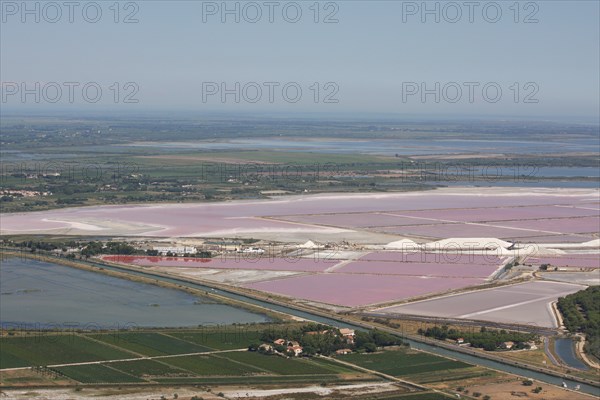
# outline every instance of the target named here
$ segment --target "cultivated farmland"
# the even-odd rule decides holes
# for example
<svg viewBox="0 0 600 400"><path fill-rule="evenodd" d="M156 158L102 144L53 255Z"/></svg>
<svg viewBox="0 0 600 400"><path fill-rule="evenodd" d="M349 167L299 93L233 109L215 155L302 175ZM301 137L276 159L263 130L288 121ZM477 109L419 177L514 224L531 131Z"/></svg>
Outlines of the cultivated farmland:
<svg viewBox="0 0 600 400"><path fill-rule="evenodd" d="M94 341L81 335L37 335L30 337L9 337L1 339L0 356L2 363L2 368L9 368L31 366L39 366L55 364L84 362L130 358L134 357L131 352Z"/></svg>
<svg viewBox="0 0 600 400"><path fill-rule="evenodd" d="M95 365L67 366L54 368L54 370L63 375L76 381L83 383L138 383L145 382L144 380L120 371L107 365L99 364Z"/></svg>
<svg viewBox="0 0 600 400"><path fill-rule="evenodd" d="M97 340L126 349L132 352L147 356L157 356L171 354L179 354L205 352L213 349L207 347L201 346L159 333L147 332L149 333L128 333L108 334L102 334L90 336Z"/></svg>
<svg viewBox="0 0 600 400"><path fill-rule="evenodd" d="M431 354L416 352L409 350L390 350L371 354L354 354L338 356L339 359L348 362L389 375L401 377L429 372L440 372L468 368L472 366L462 362L445 359Z"/></svg>
<svg viewBox="0 0 600 400"><path fill-rule="evenodd" d="M216 328L212 331L195 329L156 331L69 334L65 333L48 333L39 337L4 337L0 339L0 352L3 374L17 372L14 368L26 367L22 371L33 380L38 374L49 379L65 379L86 384L148 383L152 382L200 384L212 383L219 384L243 383L252 381L270 383L327 381L332 382L342 380L377 381L377 378L327 360L318 359L288 358L247 351L248 344L257 342L263 330L268 326L247 326L244 330L234 326ZM206 353L192 355L199 350ZM197 343L212 346L206 347Z"/></svg>

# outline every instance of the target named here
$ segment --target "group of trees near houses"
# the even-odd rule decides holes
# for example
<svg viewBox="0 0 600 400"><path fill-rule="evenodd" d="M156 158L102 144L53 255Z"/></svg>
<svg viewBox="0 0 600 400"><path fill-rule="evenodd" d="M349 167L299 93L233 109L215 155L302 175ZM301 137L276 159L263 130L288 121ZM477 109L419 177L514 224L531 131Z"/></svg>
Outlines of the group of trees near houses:
<svg viewBox="0 0 600 400"><path fill-rule="evenodd" d="M464 343L470 343L471 347L481 348L487 351L493 351L499 348L505 342L515 342L513 349L523 349L527 347L525 342L534 341L538 338L536 335L528 333L500 330L489 330L482 326L479 331L461 331L454 329L450 329L446 326L439 327L435 326L427 329L419 329L418 333L427 337L433 337L439 340L448 340L446 339L456 340L460 338L464 339Z"/></svg>
<svg viewBox="0 0 600 400"><path fill-rule="evenodd" d="M600 286L592 286L583 290L558 299L557 306L562 315L565 327L572 333L579 332L584 333L586 337L585 351L600 360Z"/></svg>
<svg viewBox="0 0 600 400"><path fill-rule="evenodd" d="M336 350L349 348L355 351L374 352L380 347L404 344L399 337L387 333L375 330L366 332L356 330L353 343L349 342L341 336L338 329L330 326L316 323L309 323L298 327L274 329L269 329L262 332L260 339L262 342L271 344L276 340L282 338L291 341L297 341L303 348L302 354L308 356L317 354L326 355L333 354ZM286 348L279 348L275 347L276 350L284 352ZM250 347L259 347L257 344Z"/></svg>
<svg viewBox="0 0 600 400"><path fill-rule="evenodd" d="M123 255L143 254L143 252L139 250L136 250L136 248L125 242L105 242L107 243L93 241L95 242L89 242L81 251L82 256L88 257L100 254Z"/></svg>
<svg viewBox="0 0 600 400"><path fill-rule="evenodd" d="M54 241L50 242L26 240L28 241L15 242L10 240L2 240L2 244L23 249L32 253L39 252L61 250L65 252L70 249L80 250L81 257L89 258L90 257L103 254L108 255L138 255L159 256L158 250L145 250L137 249L127 242L111 241L107 242L99 241L74 241L74 240L62 242ZM209 251L199 251L193 254L185 254L184 257L205 258L211 258L213 254ZM168 253L165 256L176 257L178 254ZM73 252L68 255L74 257Z"/></svg>
<svg viewBox="0 0 600 400"><path fill-rule="evenodd" d="M69 249L81 249L82 256L92 256L100 254L124 255L145 254L142 250L137 250L131 245L125 242L108 241L110 242L94 241L85 242L83 241L70 241L60 242L54 241L50 242L40 241L33 241L29 240L20 242L4 241L5 244L19 248L27 249L31 252L44 251L52 251L60 249L65 252Z"/></svg>
<svg viewBox="0 0 600 400"><path fill-rule="evenodd" d="M75 247L79 245L79 242L74 241L60 242L52 242L36 241L29 240L25 241L19 242L4 241L5 244L19 248L28 249L32 252L39 251L52 251L58 249L65 249L65 252L67 247Z"/></svg>
<svg viewBox="0 0 600 400"><path fill-rule="evenodd" d="M184 257L201 258L211 258L213 254L209 251L198 251L198 252L191 254L193 253L187 253L183 254ZM158 250L154 250L148 249L150 250L146 250L145 254L148 256L160 256L160 254ZM167 257L177 257L178 255L174 253L170 252L168 252L164 255Z"/></svg>

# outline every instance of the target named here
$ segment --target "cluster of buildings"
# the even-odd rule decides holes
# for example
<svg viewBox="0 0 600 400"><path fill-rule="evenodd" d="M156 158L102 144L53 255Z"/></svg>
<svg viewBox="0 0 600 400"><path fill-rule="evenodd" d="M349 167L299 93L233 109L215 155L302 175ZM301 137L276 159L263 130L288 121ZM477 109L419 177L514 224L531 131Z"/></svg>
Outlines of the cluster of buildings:
<svg viewBox="0 0 600 400"><path fill-rule="evenodd" d="M513 349L514 346L515 348L516 343L512 341L508 341L501 343L501 344L499 348L503 350L509 350ZM531 350L536 350L537 346L535 342L531 341L529 342L525 342L526 349Z"/></svg>
<svg viewBox="0 0 600 400"><path fill-rule="evenodd" d="M264 254L265 252L265 250L261 248L255 247L249 247L242 250L238 250L239 253L248 254Z"/></svg>
<svg viewBox="0 0 600 400"><path fill-rule="evenodd" d="M499 349L504 350L509 350L513 349L514 346L515 348L516 343L512 341L505 341L500 344ZM531 350L537 350L537 346L535 342L534 341L530 341L525 343L526 349ZM464 338L457 338L455 342L457 345L462 346L470 346L471 344L467 342L465 342Z"/></svg>
<svg viewBox="0 0 600 400"><path fill-rule="evenodd" d="M287 341L281 338L274 341L274 344L278 346L286 346L287 348L288 353L293 353L294 356L298 356L302 354L303 350L302 346L296 341Z"/></svg>
<svg viewBox="0 0 600 400"><path fill-rule="evenodd" d="M168 255L183 256L186 254L192 255L197 253L198 251L197 247L183 246L154 246L153 250L157 250L159 255ZM242 249L237 248L234 250L238 253L257 255L261 255L265 253L264 249L257 247L249 247Z"/></svg>
<svg viewBox="0 0 600 400"><path fill-rule="evenodd" d="M354 344L355 332L353 329L345 328L340 328L339 330L338 328L339 334L346 343L349 344L353 345ZM327 334L331 331L329 330L325 330L321 331L314 331L306 332L307 335Z"/></svg>
<svg viewBox="0 0 600 400"><path fill-rule="evenodd" d="M268 353L272 353L280 355L285 355L276 349L276 347L287 347L287 353L292 354L297 357L301 355L303 351L302 346L296 341L289 341L285 339L281 338L274 341L273 345L269 344L261 344L258 349Z"/></svg>
<svg viewBox="0 0 600 400"><path fill-rule="evenodd" d="M277 351L278 348L284 347L287 354L297 357L303 353L303 347L298 341L283 339L285 338L279 338L274 340L272 345L270 344L263 344L259 346L259 350L270 353L285 355L281 351ZM354 341L355 331L351 329L341 328L339 330L339 334L346 343L350 345L354 345ZM322 331L316 331L306 332L307 335L321 335L328 334L331 330L324 330ZM336 354L348 354L352 352L352 349L348 348L345 348L336 350Z"/></svg>
<svg viewBox="0 0 600 400"><path fill-rule="evenodd" d="M168 255L183 256L186 254L192 255L197 253L197 247L179 246L154 246L153 250L157 251L159 255L166 256Z"/></svg>
<svg viewBox="0 0 600 400"><path fill-rule="evenodd" d="M340 334L347 344L352 345L354 345L355 341L355 331L352 329L346 328L343 328L339 329ZM349 354L352 353L352 349L347 348L344 348L336 350L336 354L341 355Z"/></svg>

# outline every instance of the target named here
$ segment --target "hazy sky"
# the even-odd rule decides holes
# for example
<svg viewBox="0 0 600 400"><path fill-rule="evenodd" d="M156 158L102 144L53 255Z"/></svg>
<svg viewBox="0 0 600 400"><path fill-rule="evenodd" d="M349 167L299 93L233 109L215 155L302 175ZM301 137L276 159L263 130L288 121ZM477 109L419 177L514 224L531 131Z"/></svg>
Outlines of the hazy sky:
<svg viewBox="0 0 600 400"><path fill-rule="evenodd" d="M258 2L145 1L129 2L74 2L71 9L62 0L54 3L28 1L28 14L22 2L2 1L0 72L3 109L77 110L84 109L227 111L354 113L490 116L598 118L600 85L599 78L599 1L471 2L336 1ZM125 103L126 95L138 103ZM233 13L223 13L225 6Z"/></svg>

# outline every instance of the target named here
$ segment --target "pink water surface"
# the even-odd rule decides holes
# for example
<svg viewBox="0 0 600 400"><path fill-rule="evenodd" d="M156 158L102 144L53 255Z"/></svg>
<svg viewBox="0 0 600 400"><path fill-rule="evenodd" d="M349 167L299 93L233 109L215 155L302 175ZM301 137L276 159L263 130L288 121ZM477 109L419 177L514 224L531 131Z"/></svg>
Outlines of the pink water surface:
<svg viewBox="0 0 600 400"><path fill-rule="evenodd" d="M408 276L393 276L350 274L322 274L302 276L280 279L271 281L246 284L245 287L282 295L324 303L352 307L403 299L475 285L483 283L483 279L469 278L424 278Z"/></svg>
<svg viewBox="0 0 600 400"><path fill-rule="evenodd" d="M321 272L326 269L335 265L340 260L335 260L304 258L295 258L283 259L285 258L254 257L250 256L234 258L207 258L175 257L129 256L102 256L104 260L121 263L142 266L175 267L191 267L215 269L265 270L280 271Z"/></svg>
<svg viewBox="0 0 600 400"><path fill-rule="evenodd" d="M350 228L379 227L405 225L419 225L437 223L437 221L429 219L404 217L389 214L373 213L346 213L344 214L328 214L310 215L290 216L281 218L282 220L319 225L333 226L337 227Z"/></svg>
<svg viewBox="0 0 600 400"><path fill-rule="evenodd" d="M502 260L495 252L490 250L488 254L471 254L468 252L456 253L456 249L449 246L447 251L441 251L436 253L420 251L409 252L391 251L383 251L370 253L365 255L360 258L361 261L392 261L400 263L432 263L437 264L441 263L450 264L477 264L481 265L486 264L499 265Z"/></svg>
<svg viewBox="0 0 600 400"><path fill-rule="evenodd" d="M599 211L571 207L557 206L536 206L534 207L487 208L439 209L441 210L414 211L400 211L392 213L404 216L419 217L444 220L464 222L475 222L496 221L529 219L552 218L581 217L579 216L597 216Z"/></svg>
<svg viewBox="0 0 600 400"><path fill-rule="evenodd" d="M360 273L398 275L428 276L447 277L463 277L486 278L492 274L498 267L493 265L463 264L431 263L406 263L379 261L357 261L348 264L336 270L336 272L345 273Z"/></svg>
<svg viewBox="0 0 600 400"><path fill-rule="evenodd" d="M517 238L518 241L524 243L548 243L552 244L561 243L581 243L589 241L595 239L592 235L583 235L580 234L576 235L559 235L537 236L529 236L521 239Z"/></svg>
<svg viewBox="0 0 600 400"><path fill-rule="evenodd" d="M584 201L590 202L590 195L574 196L550 195L519 196L491 195L480 196L477 192L465 190L465 194L434 192L423 192L388 194L318 195L285 199L232 202L228 203L114 206L106 206L75 208L20 214L2 214L0 228L3 233L16 232L24 233L59 228L70 228L69 222L94 225L94 223L111 222L118 224L136 224L135 234L159 236L190 236L234 234L241 231L271 231L295 229L303 229L300 225L276 221L269 221L253 217L310 214L418 210L427 210L438 209L424 214L429 217L437 215L443 219L446 211L439 208L459 208L502 207L561 204L579 204ZM75 226L72 231L95 235L102 234L102 230L90 230ZM529 215L526 210L523 215Z"/></svg>
<svg viewBox="0 0 600 400"><path fill-rule="evenodd" d="M502 226L522 228L535 229L542 231L558 232L567 234L570 233L581 233L596 232L600 231L600 217L596 216L594 217L584 217L564 219L546 219L526 221L506 221L496 224L501 224Z"/></svg>
<svg viewBox="0 0 600 400"><path fill-rule="evenodd" d="M485 225L461 224L444 224L442 225L408 226L409 227L395 227L377 228L377 232L391 233L406 236L414 236L425 237L434 239L451 238L474 238L478 237L508 239L541 235L539 231L531 231L518 229L504 228Z"/></svg>

